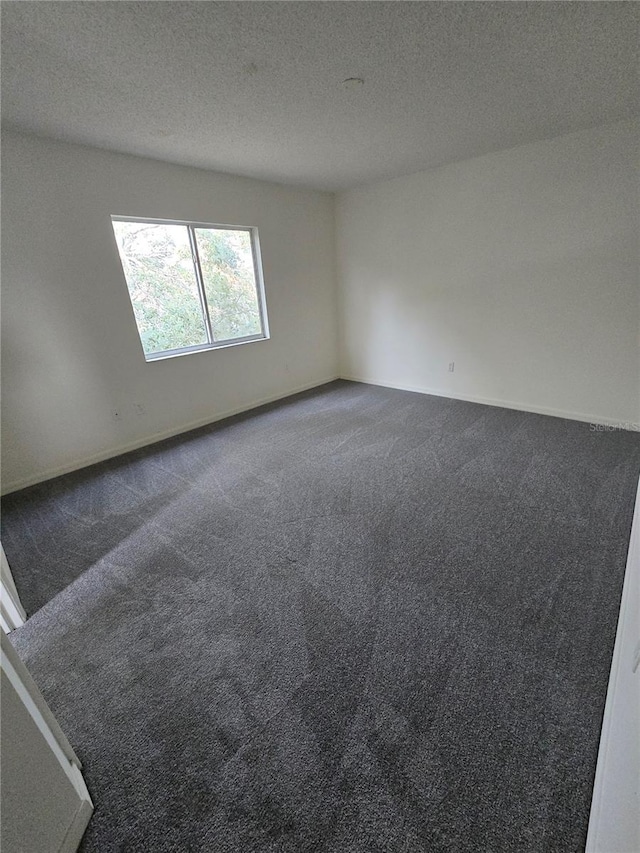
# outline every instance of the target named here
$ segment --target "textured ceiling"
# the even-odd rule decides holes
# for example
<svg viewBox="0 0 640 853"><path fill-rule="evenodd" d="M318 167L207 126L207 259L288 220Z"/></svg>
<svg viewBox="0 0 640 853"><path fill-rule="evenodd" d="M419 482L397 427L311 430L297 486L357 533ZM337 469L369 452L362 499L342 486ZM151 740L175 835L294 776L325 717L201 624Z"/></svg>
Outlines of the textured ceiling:
<svg viewBox="0 0 640 853"><path fill-rule="evenodd" d="M2 2L2 113L4 126L164 160L283 182L334 190L427 168L638 114L637 49L640 6L631 2L33 2ZM343 79L361 76L365 84L345 87Z"/></svg>

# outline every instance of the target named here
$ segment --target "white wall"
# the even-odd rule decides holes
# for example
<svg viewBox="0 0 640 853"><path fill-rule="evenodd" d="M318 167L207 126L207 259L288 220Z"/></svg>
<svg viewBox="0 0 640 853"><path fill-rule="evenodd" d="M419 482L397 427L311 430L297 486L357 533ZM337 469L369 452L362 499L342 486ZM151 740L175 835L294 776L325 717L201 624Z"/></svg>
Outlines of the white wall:
<svg viewBox="0 0 640 853"><path fill-rule="evenodd" d="M150 440L336 377L337 370L333 196L26 136L9 133L3 135L2 165L3 453L3 488L5 492ZM260 238L271 340L148 363L144 360L110 222L111 214L258 226ZM147 414L137 415L135 403L141 404ZM112 416L116 409L123 417L117 422Z"/></svg>
<svg viewBox="0 0 640 853"><path fill-rule="evenodd" d="M590 420L640 422L640 297L638 239L637 143L640 123L622 122L524 146L340 194L336 208L337 253L341 336L341 376ZM448 372L449 362L455 362L455 373Z"/></svg>
<svg viewBox="0 0 640 853"><path fill-rule="evenodd" d="M624 122L526 146L340 194L336 204L340 363L337 358L333 196L9 133L3 136L2 234L3 382L3 491L8 491L123 450L340 375L395 386L602 421L640 422L640 297L638 245L637 122ZM271 340L150 363L144 361L110 224L111 214L257 225L260 231Z"/></svg>

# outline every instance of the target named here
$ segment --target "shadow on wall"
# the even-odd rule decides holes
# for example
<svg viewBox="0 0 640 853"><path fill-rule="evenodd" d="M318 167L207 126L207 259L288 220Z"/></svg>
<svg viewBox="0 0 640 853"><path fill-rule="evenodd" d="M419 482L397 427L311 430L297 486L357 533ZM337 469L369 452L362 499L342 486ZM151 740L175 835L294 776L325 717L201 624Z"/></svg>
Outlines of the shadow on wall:
<svg viewBox="0 0 640 853"><path fill-rule="evenodd" d="M71 327L65 314L46 294L46 289L29 284L20 289L26 293L39 293L37 304L22 307L20 311L7 310L3 315L2 344L2 384L5 403L2 413L2 451L3 483L11 482L20 469L35 470L46 469L46 462L39 456L42 448L52 458L69 452L69 436L99 432L103 447L116 446L121 442L117 420L114 416L119 404L113 393L113 378L107 375L106 367L99 357L99 347L91 344L83 327ZM32 335L38 335L39 345L35 349L31 344ZM48 412L47 417L35 417L34 412ZM84 451L78 450L75 457L82 457ZM78 406L78 398L83 400L82 410ZM61 339L66 341L65 346L60 346Z"/></svg>

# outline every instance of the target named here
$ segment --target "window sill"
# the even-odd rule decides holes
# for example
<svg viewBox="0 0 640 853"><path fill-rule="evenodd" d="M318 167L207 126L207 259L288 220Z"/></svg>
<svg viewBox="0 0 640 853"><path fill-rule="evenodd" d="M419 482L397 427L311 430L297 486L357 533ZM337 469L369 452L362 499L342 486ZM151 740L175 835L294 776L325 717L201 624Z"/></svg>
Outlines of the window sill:
<svg viewBox="0 0 640 853"><path fill-rule="evenodd" d="M162 352L155 354L145 355L145 362L150 363L188 355L233 347L249 343L254 343L269 340L269 336L263 334L210 344L208 343L200 345Z"/></svg>

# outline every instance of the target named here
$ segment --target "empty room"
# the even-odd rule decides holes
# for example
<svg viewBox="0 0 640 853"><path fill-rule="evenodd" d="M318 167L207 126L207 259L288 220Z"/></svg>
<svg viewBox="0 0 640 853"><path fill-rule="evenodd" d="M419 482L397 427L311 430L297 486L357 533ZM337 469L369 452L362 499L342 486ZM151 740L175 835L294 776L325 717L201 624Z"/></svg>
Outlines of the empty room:
<svg viewBox="0 0 640 853"><path fill-rule="evenodd" d="M633 2L130 2L2 0L2 589L2 853L530 853L640 853L640 388L639 5Z"/></svg>

